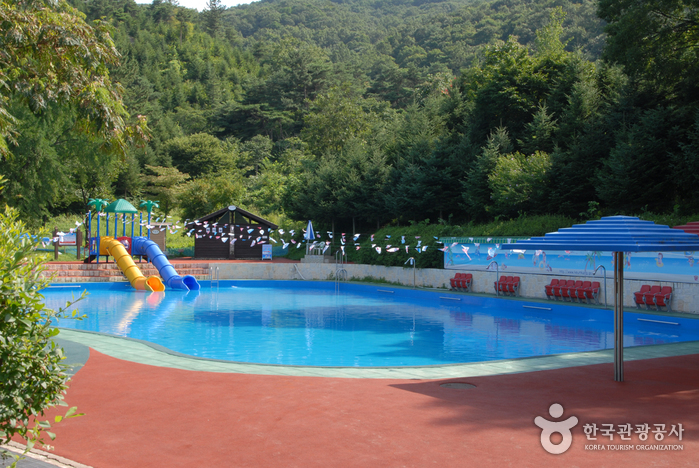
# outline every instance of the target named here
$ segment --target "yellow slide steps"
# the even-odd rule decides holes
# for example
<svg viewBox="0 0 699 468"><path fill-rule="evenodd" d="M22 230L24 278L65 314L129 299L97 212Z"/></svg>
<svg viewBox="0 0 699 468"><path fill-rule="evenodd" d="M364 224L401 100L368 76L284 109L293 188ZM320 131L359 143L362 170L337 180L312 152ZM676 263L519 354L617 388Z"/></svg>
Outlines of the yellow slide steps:
<svg viewBox="0 0 699 468"><path fill-rule="evenodd" d="M144 276L124 247L119 241L111 237L100 237L100 255L108 255L113 256L117 265L125 275L133 287L138 290L155 291L165 291L165 286L160 278L156 276L152 276L148 278Z"/></svg>

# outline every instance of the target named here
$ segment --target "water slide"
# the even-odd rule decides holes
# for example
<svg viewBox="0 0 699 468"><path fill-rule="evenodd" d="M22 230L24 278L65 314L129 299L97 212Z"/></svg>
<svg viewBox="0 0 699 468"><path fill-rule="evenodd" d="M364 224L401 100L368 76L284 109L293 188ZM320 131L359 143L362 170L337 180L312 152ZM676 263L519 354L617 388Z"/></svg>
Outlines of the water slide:
<svg viewBox="0 0 699 468"><path fill-rule="evenodd" d="M153 276L146 278L135 264L131 256L119 241L111 237L100 237L100 255L110 255L114 258L117 265L125 275L133 287L138 290L155 291L162 291L166 288L158 276Z"/></svg>
<svg viewBox="0 0 699 468"><path fill-rule="evenodd" d="M132 255L146 256L156 268L168 287L173 289L192 290L199 290L200 286L195 277L190 275L182 277L178 274L172 265L156 243L145 237L138 237L133 237L132 248Z"/></svg>

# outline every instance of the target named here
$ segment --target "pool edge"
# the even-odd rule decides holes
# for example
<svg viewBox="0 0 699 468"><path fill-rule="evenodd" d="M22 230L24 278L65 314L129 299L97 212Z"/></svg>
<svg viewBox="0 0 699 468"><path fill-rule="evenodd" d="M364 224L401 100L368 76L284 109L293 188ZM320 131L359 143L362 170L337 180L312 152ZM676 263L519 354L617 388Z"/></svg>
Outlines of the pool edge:
<svg viewBox="0 0 699 468"><path fill-rule="evenodd" d="M568 353L473 363L418 366L388 367L331 367L244 363L189 356L150 342L132 338L114 336L98 332L78 330L58 327L60 331L59 338L82 344L111 357L141 364L195 371L268 375L304 376L311 377L397 379L436 379L476 377L539 371L613 362L613 350ZM699 354L699 340L688 342L628 347L624 348L625 361Z"/></svg>

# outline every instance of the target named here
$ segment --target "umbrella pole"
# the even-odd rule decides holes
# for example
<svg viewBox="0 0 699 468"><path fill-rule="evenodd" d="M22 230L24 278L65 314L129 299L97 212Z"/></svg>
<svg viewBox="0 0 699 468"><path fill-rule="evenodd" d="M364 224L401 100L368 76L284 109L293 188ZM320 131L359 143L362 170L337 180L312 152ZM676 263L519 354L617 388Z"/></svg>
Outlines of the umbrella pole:
<svg viewBox="0 0 699 468"><path fill-rule="evenodd" d="M614 252L614 282L615 286L614 317L614 359L615 381L620 382L624 382L623 371L623 301L624 297L623 290L623 271L624 263L623 252Z"/></svg>

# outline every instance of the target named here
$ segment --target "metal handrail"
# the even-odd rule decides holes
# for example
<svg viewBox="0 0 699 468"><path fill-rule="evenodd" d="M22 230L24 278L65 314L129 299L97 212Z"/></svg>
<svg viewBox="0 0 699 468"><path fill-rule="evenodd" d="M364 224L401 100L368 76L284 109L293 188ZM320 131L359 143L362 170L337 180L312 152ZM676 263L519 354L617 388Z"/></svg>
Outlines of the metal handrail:
<svg viewBox="0 0 699 468"><path fill-rule="evenodd" d="M339 248L335 253L336 264L335 277L335 288L337 293L339 290L339 285L340 281L346 281L348 272L343 268L344 262L344 256L342 251Z"/></svg>
<svg viewBox="0 0 699 468"><path fill-rule="evenodd" d="M219 288L220 287L219 280L219 267L217 266L209 266L209 278L211 287L213 290L214 285L214 281L216 283L216 287Z"/></svg>
<svg viewBox="0 0 699 468"><path fill-rule="evenodd" d="M487 265L486 270L488 270L491 265L494 264L496 265L496 295L499 296L499 288L497 285L498 282L499 284L499 265L497 261L493 260Z"/></svg>
<svg viewBox="0 0 699 468"><path fill-rule="evenodd" d="M608 307L607 302L607 290L606 285L607 287L606 269L604 265L600 265L593 271L593 276L597 274L596 273L600 268L604 269L604 290L605 304L605 308L607 308Z"/></svg>
<svg viewBox="0 0 699 468"><path fill-rule="evenodd" d="M305 281L305 278L300 271L297 264L294 264L294 267L296 271L303 280Z"/></svg>
<svg viewBox="0 0 699 468"><path fill-rule="evenodd" d="M403 265L408 264L409 261L412 266L413 266L413 287L415 290L416 286L416 265L415 258L413 257L409 257Z"/></svg>

